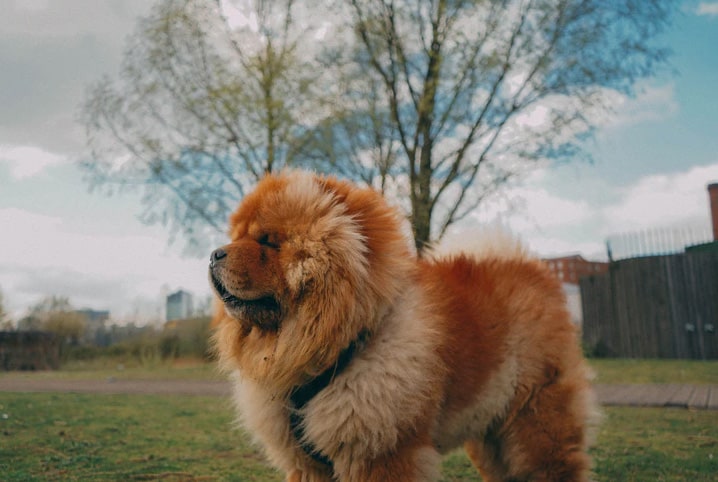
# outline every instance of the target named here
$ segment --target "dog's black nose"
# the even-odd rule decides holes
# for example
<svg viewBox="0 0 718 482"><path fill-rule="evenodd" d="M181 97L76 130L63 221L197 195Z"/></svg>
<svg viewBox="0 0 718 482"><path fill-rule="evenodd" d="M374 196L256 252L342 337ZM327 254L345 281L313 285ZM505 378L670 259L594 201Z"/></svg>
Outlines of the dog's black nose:
<svg viewBox="0 0 718 482"><path fill-rule="evenodd" d="M218 248L211 253L210 258L210 266L214 266L218 261L226 257L227 256L227 252L222 248Z"/></svg>

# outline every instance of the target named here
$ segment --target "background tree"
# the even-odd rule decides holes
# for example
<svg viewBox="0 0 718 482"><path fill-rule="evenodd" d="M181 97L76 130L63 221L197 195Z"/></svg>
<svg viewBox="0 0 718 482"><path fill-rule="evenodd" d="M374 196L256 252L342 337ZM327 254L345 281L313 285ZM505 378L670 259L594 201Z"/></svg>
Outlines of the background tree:
<svg viewBox="0 0 718 482"><path fill-rule="evenodd" d="M0 291L0 331L8 331L13 329L13 325L12 320L9 313L5 310L4 299L3 294L1 289Z"/></svg>
<svg viewBox="0 0 718 482"><path fill-rule="evenodd" d="M335 0L331 2L247 1L242 15L231 17L228 0L160 0L147 18L142 19L128 49L119 80L104 79L89 90L82 112L92 153L84 165L94 186L145 185L145 222L163 222L195 244L224 229L226 217L246 188L265 172L287 165L309 165L365 181L396 197L405 206L419 250L473 210L504 183L545 159L568 160L587 155L583 144L616 95L634 95L638 82L655 74L668 55L657 42L675 7L674 0L631 0L608 2L601 0Z"/></svg>
<svg viewBox="0 0 718 482"><path fill-rule="evenodd" d="M81 110L81 120L86 129L90 155L82 164L92 186L113 189L144 186L144 222L168 224L172 233L182 233L191 246L213 245L212 237L225 231L227 217L247 188L265 173L293 163L301 145L302 131L316 117L314 80L321 73L305 61L300 46L315 31L310 22L296 23L295 15L308 19L292 0L253 0L242 12L223 1L191 0L159 0L146 18L140 19L136 33L130 38L118 80L106 78L90 87Z"/></svg>
<svg viewBox="0 0 718 482"><path fill-rule="evenodd" d="M619 3L600 0L346 0L354 49L344 49L352 57L341 62L347 97L360 104L357 111L366 114L361 123L352 122L355 129L369 133L382 132L383 152L392 152L385 170L400 185L404 184L417 249L444 234L448 227L475 209L480 202L508 180L542 159L570 160L586 154L583 142L616 93L634 95L637 82L656 73L665 60L668 52L655 42L669 21L675 2L668 0L627 0ZM365 160L354 154L354 165L365 166Z"/></svg>
<svg viewBox="0 0 718 482"><path fill-rule="evenodd" d="M67 297L51 296L45 298L30 308L28 313L18 324L18 329L23 331L36 330L48 331L57 335L70 344L77 344L86 327L86 320L84 315L75 311Z"/></svg>

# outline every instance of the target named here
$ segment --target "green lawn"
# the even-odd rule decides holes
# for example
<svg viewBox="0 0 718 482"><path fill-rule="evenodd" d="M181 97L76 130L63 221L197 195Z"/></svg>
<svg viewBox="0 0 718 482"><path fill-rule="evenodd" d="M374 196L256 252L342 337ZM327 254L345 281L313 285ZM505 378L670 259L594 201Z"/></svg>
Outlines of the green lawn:
<svg viewBox="0 0 718 482"><path fill-rule="evenodd" d="M281 481L282 477L267 467L259 453L250 447L244 434L231 428L233 416L227 399L217 397L0 393L0 480L201 480ZM607 408L594 451L597 481L714 481L718 472L718 413L675 409L629 408ZM191 361L159 362L141 365L114 359L102 359L89 362L70 362L59 372L15 373L0 372L0 380L16 377L83 379L222 379L212 364ZM703 362L668 360L590 360L600 383L718 383L718 362ZM478 477L465 456L458 452L445 458L443 469L444 482L478 481Z"/></svg>
<svg viewBox="0 0 718 482"><path fill-rule="evenodd" d="M596 383L673 383L718 384L718 361L670 360L641 360L619 359L592 359L588 361L597 373Z"/></svg>
<svg viewBox="0 0 718 482"><path fill-rule="evenodd" d="M44 480L194 480L281 481L281 476L267 467L258 453L250 447L245 436L232 428L232 412L226 399L214 397L0 393L0 475L7 481ZM696 412L678 409L610 408L605 411L605 417L594 453L596 460L596 480L603 481L714 481L718 468L718 415L714 412ZM480 480L461 452L446 457L443 469L444 481L464 482Z"/></svg>
<svg viewBox="0 0 718 482"><path fill-rule="evenodd" d="M264 464L260 456L247 445L246 438L232 429L232 416L228 400L220 397L197 397L122 395L41 394L0 393L0 428L2 435L0 446L0 472L5 480L151 480L157 478L181 480L202 478L208 480L268 481L281 479Z"/></svg>

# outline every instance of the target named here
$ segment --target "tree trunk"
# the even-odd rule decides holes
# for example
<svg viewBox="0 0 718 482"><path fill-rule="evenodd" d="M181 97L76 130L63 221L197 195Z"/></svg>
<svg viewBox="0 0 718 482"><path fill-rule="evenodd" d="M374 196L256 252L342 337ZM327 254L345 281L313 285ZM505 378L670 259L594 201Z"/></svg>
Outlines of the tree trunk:
<svg viewBox="0 0 718 482"><path fill-rule="evenodd" d="M431 171L426 169L421 169L416 180L416 186L411 187L416 190L412 199L412 220L414 240L417 252L420 256L424 249L431 241L431 194L430 190L431 182Z"/></svg>

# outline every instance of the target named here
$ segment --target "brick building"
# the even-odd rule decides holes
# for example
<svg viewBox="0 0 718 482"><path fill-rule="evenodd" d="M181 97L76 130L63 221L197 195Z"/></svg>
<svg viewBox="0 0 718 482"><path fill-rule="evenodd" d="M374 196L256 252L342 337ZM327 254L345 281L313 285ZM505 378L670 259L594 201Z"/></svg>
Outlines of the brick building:
<svg viewBox="0 0 718 482"><path fill-rule="evenodd" d="M565 283L577 285L580 278L585 276L603 273L607 272L608 268L608 263L604 262L598 262L585 260L582 256L578 255L543 259L547 265L563 283Z"/></svg>
<svg viewBox="0 0 718 482"><path fill-rule="evenodd" d="M718 183L712 183L708 185L708 190L711 213L712 223L712 227L713 237L714 241L718 241Z"/></svg>

